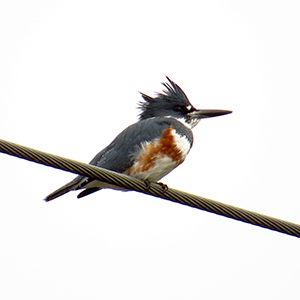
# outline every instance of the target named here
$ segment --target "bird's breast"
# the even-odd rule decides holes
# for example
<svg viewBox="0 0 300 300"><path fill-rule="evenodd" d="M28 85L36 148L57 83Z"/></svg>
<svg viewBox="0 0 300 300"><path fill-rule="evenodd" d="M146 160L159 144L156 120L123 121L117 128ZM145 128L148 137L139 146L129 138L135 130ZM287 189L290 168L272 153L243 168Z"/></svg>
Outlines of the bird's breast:
<svg viewBox="0 0 300 300"><path fill-rule="evenodd" d="M136 158L133 164L125 173L126 174L143 180L158 181L176 167L183 162L191 147L191 141L183 135L178 134L172 126L169 126L169 128L165 130L162 136L152 141L143 143L139 152L136 156Z"/></svg>

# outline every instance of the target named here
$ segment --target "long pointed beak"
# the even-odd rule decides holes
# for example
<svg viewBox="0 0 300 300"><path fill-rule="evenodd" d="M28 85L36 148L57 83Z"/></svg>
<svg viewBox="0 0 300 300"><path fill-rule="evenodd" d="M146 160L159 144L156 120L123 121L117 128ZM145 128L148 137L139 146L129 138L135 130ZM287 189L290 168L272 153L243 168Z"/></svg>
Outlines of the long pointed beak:
<svg viewBox="0 0 300 300"><path fill-rule="evenodd" d="M232 113L232 111L226 110L219 110L203 109L199 109L201 110L196 110L190 113L189 112L189 116L193 119L198 119L214 117L228 114Z"/></svg>

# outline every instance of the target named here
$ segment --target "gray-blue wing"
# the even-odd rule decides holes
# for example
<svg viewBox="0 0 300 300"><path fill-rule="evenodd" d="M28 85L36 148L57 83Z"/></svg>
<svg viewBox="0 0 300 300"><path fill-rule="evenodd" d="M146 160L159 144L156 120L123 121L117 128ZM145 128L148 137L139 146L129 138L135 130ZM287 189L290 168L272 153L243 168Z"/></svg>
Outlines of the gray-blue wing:
<svg viewBox="0 0 300 300"><path fill-rule="evenodd" d="M90 164L94 165L111 170L122 173L132 166L134 159L134 154L139 151L143 142L147 142L155 139L160 137L167 128L171 125L169 121L174 121L172 120L165 118L157 118L153 119L149 119L138 122L128 127L115 138L110 145L109 145L100 152L91 160Z"/></svg>

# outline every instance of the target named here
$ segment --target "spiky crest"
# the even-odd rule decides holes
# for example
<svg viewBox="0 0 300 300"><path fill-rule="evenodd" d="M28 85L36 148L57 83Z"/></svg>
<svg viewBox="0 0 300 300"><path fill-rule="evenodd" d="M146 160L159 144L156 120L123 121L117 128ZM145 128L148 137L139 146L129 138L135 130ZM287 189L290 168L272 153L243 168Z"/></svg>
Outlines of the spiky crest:
<svg viewBox="0 0 300 300"><path fill-rule="evenodd" d="M172 109L175 105L186 106L191 105L187 97L181 88L175 83L166 76L168 82L162 83L165 88L162 93L157 93L155 97L151 97L143 93L139 93L142 95L144 101L140 101L138 104L141 112L139 116L141 120L153 117L162 115L166 115L166 111Z"/></svg>

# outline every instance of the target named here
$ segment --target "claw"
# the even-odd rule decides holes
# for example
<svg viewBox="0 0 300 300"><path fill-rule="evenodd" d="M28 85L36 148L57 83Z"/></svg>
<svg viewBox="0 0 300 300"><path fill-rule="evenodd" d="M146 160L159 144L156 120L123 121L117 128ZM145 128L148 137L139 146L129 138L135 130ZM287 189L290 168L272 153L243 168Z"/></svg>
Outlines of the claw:
<svg viewBox="0 0 300 300"><path fill-rule="evenodd" d="M165 184L161 182L157 182L157 184L161 186L164 192L168 191L168 186ZM147 179L145 180L144 181L147 191L148 190L151 188L151 181Z"/></svg>
<svg viewBox="0 0 300 300"><path fill-rule="evenodd" d="M159 184L162 188L164 192L168 191L168 186L165 184L161 182L157 182L157 184Z"/></svg>

